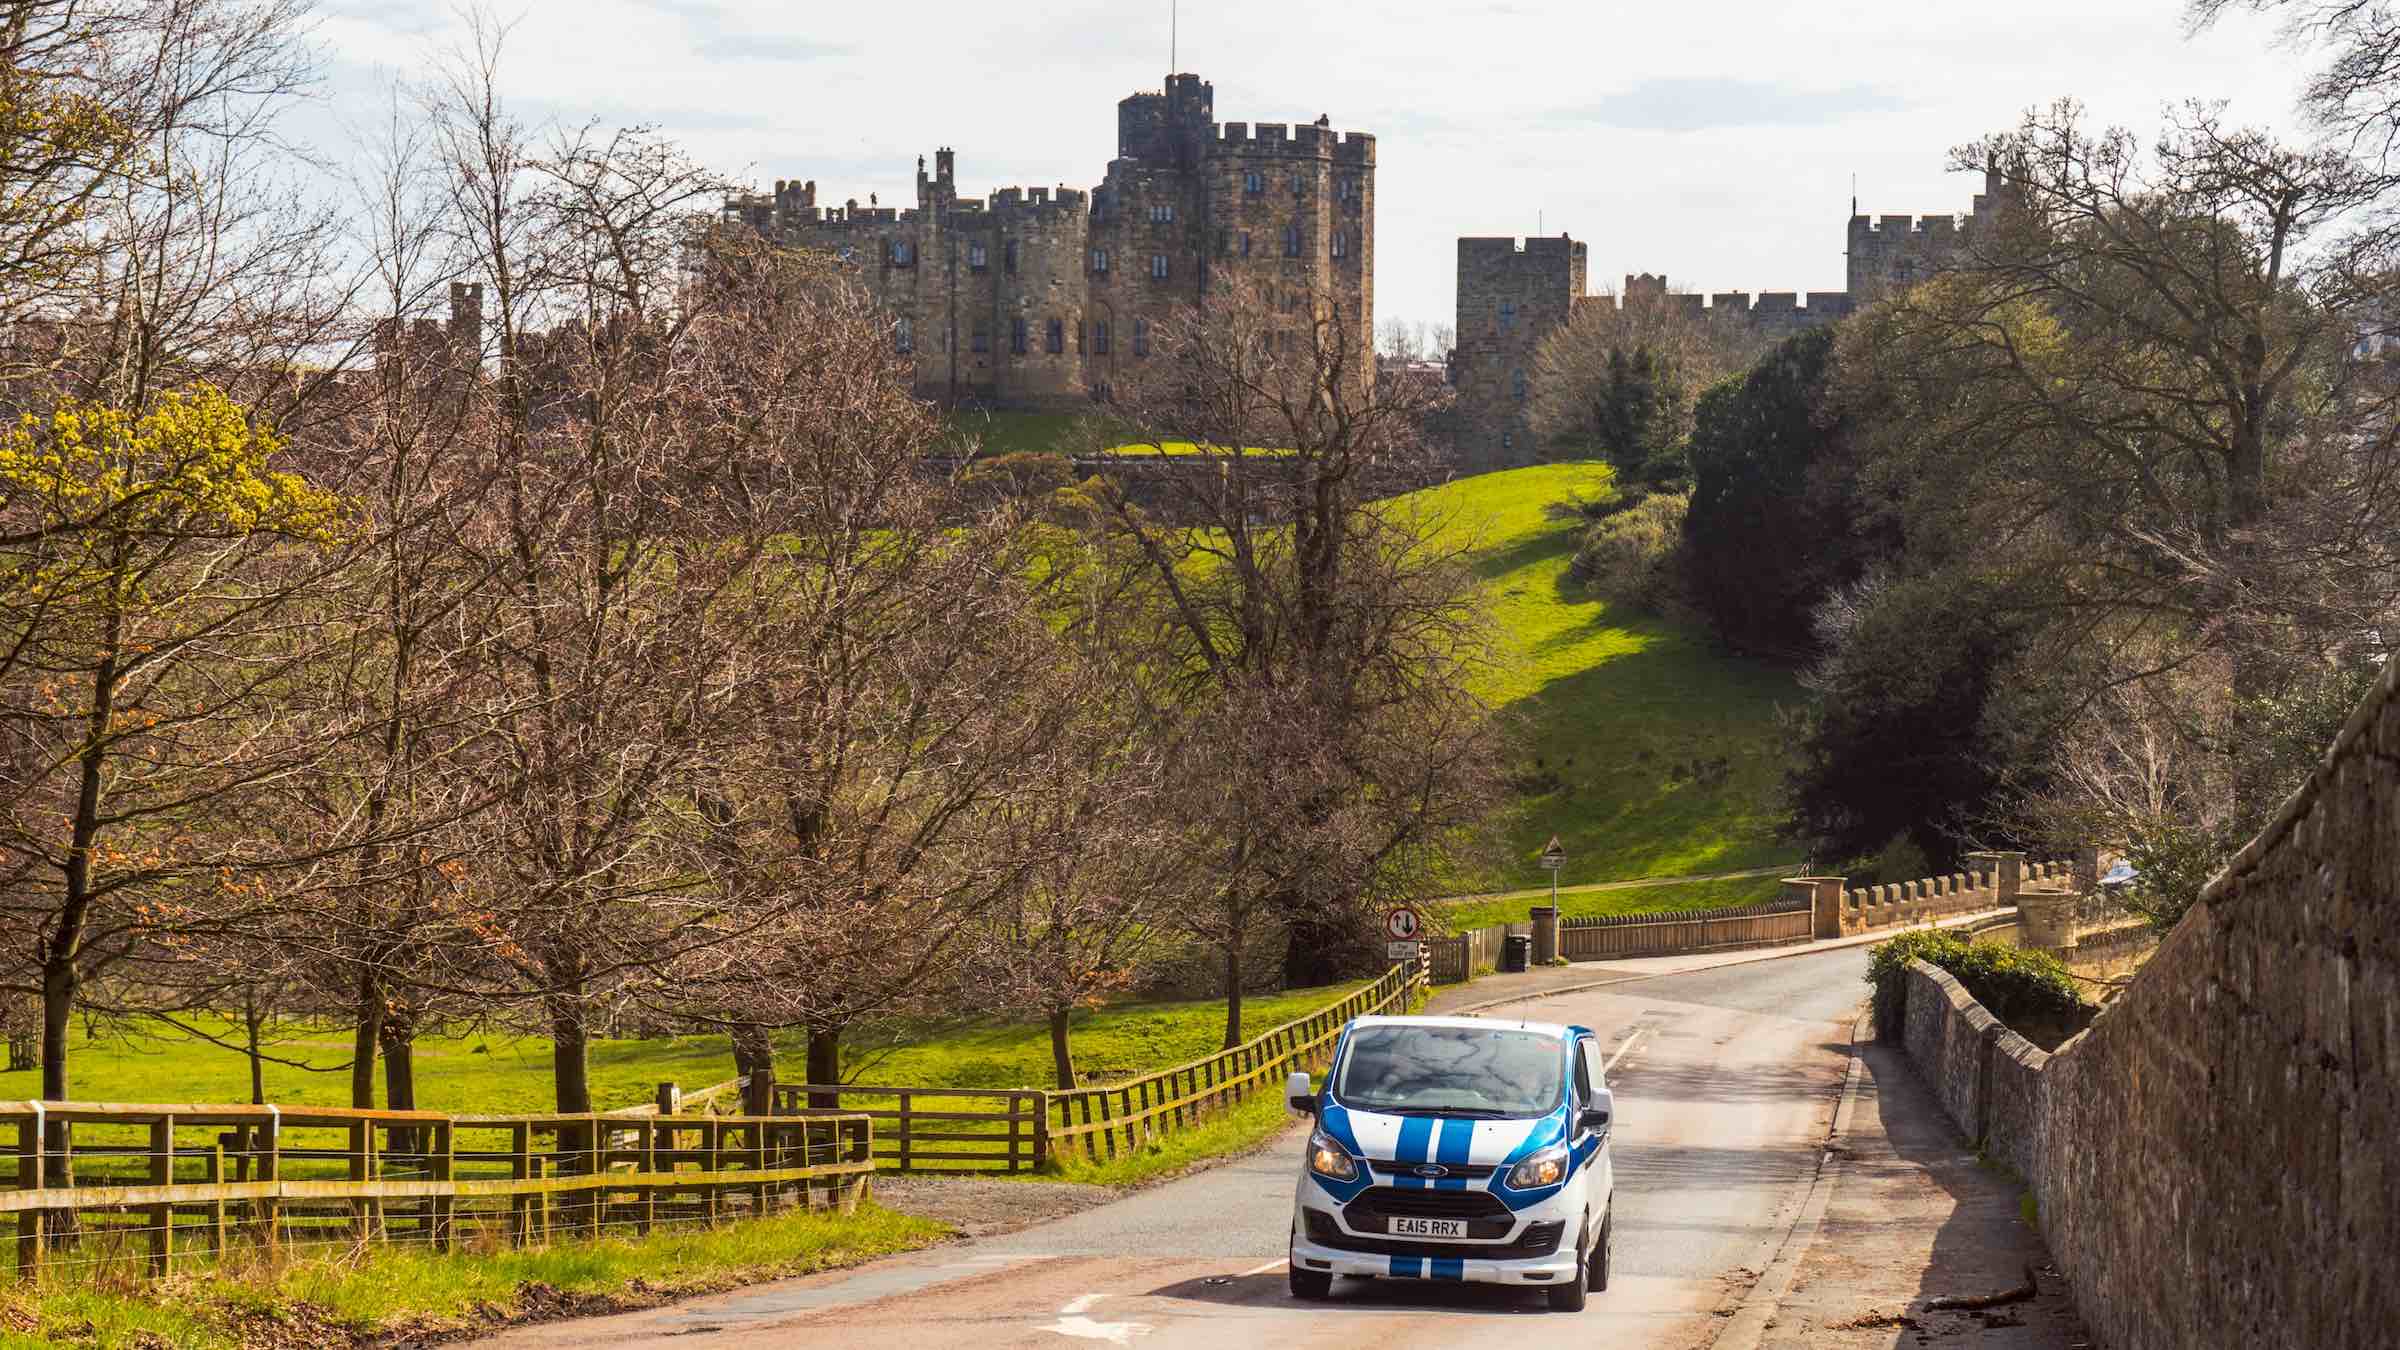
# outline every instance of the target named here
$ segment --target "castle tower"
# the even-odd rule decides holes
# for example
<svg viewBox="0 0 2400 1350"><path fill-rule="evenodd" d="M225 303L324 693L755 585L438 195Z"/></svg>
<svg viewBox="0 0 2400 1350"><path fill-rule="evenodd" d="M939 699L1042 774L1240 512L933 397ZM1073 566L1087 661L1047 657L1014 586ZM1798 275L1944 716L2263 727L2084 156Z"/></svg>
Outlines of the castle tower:
<svg viewBox="0 0 2400 1350"><path fill-rule="evenodd" d="M1587 286L1588 246L1562 233L1558 238L1461 238L1458 242L1457 307L1453 373L1461 431L1459 451L1464 468L1492 468L1532 463L1536 447L1527 416L1534 381L1533 358L1541 339L1567 320Z"/></svg>

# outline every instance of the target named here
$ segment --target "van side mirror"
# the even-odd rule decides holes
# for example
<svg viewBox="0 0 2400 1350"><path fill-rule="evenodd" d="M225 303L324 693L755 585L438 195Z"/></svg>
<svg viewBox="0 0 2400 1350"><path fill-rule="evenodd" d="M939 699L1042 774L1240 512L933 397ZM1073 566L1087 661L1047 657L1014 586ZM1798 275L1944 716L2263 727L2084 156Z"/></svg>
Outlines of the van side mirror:
<svg viewBox="0 0 2400 1350"><path fill-rule="evenodd" d="M1607 1088L1595 1089L1591 1101L1579 1116L1578 1125L1580 1129L1596 1132L1606 1132L1611 1126L1613 1118L1613 1093Z"/></svg>
<svg viewBox="0 0 2400 1350"><path fill-rule="evenodd" d="M1295 1071L1287 1077L1286 1095L1288 1104L1291 1110L1313 1116L1317 1113L1319 1102L1313 1087L1311 1076L1305 1071Z"/></svg>

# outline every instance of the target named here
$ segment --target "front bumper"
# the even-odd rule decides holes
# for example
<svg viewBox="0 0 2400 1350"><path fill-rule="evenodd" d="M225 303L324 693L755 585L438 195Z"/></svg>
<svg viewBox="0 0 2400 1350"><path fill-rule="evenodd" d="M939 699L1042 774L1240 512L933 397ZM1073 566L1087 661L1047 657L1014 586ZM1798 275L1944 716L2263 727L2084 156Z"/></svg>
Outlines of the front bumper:
<svg viewBox="0 0 2400 1350"><path fill-rule="evenodd" d="M1410 1243L1428 1254L1399 1255L1356 1251L1309 1240L1303 1211L1295 1216L1289 1257L1293 1268L1341 1275L1555 1287L1573 1282L1577 1272L1577 1234L1570 1228L1554 1251L1542 1256L1505 1258L1478 1254L1478 1250L1510 1245L1496 1242Z"/></svg>

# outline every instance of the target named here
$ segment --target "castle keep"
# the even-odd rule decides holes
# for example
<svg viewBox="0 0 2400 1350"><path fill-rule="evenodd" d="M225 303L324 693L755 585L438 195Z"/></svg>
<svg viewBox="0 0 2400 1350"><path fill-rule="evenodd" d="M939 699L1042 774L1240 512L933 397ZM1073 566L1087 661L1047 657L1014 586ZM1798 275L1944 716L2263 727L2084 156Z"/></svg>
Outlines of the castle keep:
<svg viewBox="0 0 2400 1350"><path fill-rule="evenodd" d="M1875 220L1854 210L1847 227L1847 288L1842 292L1670 293L1661 275L1625 275L1622 297L1587 295L1588 245L1563 234L1556 238L1462 238L1458 241L1456 333L1451 375L1457 390L1460 462L1469 467L1493 467L1532 462L1536 447L1526 416L1534 374L1534 355L1541 339L1584 307L1642 303L1674 305L1694 315L1731 315L1777 338L1832 321L1947 269L2001 200L2004 189L1999 172L1987 169L1985 191L1972 197L1972 212L1964 217L1887 215Z"/></svg>
<svg viewBox="0 0 2400 1350"><path fill-rule="evenodd" d="M919 160L914 208L818 204L816 182L778 181L772 195L747 194L728 203L724 214L786 244L826 251L851 264L864 285L894 315L894 346L914 359L916 393L929 399L1021 408L1065 407L1088 400L1150 355L1154 331L1170 314L1227 278L1254 284L1278 311L1298 316L1324 308L1366 361L1371 350L1375 140L1364 132L1336 133L1322 117L1313 125L1214 123L1213 87L1193 74L1174 74L1159 93L1136 93L1118 104L1118 152L1093 190L1006 188L979 199L958 197L953 150L938 149L930 175Z"/></svg>

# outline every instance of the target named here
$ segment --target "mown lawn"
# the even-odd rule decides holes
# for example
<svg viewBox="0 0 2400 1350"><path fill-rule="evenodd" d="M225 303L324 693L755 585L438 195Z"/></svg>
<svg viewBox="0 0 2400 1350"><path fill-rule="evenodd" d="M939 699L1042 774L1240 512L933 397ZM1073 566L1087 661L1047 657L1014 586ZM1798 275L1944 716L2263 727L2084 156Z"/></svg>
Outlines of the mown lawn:
<svg viewBox="0 0 2400 1350"><path fill-rule="evenodd" d="M1458 879L1462 890L1497 891L1543 884L1537 854L1554 833L1566 849L1563 884L1744 870L1791 860L1794 850L1772 839L1783 745L1775 713L1804 695L1789 671L1719 651L1706 635L1660 619L1617 612L1567 577L1581 527L1550 508L1576 494L1595 495L1608 483L1609 469L1595 462L1537 466L1470 477L1413 495L1409 501L1476 546L1476 571L1489 588L1488 611L1503 635L1503 653L1479 691L1520 719L1528 741L1508 819L1510 865Z"/></svg>
<svg viewBox="0 0 2400 1350"><path fill-rule="evenodd" d="M1559 904L1563 918L1598 917L1685 910L1750 906L1773 900L1781 893L1781 878L1769 876L1670 883L1602 890L1561 890ZM1526 921L1530 905L1547 902L1547 893L1538 895L1456 901L1437 906L1437 912L1453 932L1500 924Z"/></svg>
<svg viewBox="0 0 2400 1350"><path fill-rule="evenodd" d="M1000 1023L977 1027L904 1027L856 1037L846 1056L855 1082L909 1086L1044 1087L1053 1079L1047 1028L1031 1023ZM78 1099L125 1102L236 1102L249 1100L247 1062L241 1054L152 1023L140 1028L80 1039L70 1052L72 1095ZM418 1101L422 1109L490 1113L541 1112L553 1109L549 1039L496 1032L421 1037L416 1046ZM1089 1081L1128 1077L1204 1056L1219 1048L1223 1003L1210 1001L1123 1004L1075 1016L1072 1044L1080 1074ZM595 1103L603 1109L647 1103L659 1082L678 1081L688 1092L733 1077L730 1045L724 1036L698 1035L661 1039L595 1041L589 1056ZM350 1044L346 1029L288 1027L278 1032L269 1054L335 1071L321 1072L271 1063L265 1069L266 1096L278 1104L347 1105ZM1353 984L1250 997L1245 1002L1245 1036L1336 1002ZM39 1071L0 1073L0 1099L39 1096ZM797 1080L805 1046L796 1034L778 1041L785 1080ZM206 1026L230 1038L234 1030L212 1020Z"/></svg>

